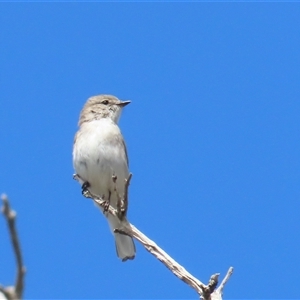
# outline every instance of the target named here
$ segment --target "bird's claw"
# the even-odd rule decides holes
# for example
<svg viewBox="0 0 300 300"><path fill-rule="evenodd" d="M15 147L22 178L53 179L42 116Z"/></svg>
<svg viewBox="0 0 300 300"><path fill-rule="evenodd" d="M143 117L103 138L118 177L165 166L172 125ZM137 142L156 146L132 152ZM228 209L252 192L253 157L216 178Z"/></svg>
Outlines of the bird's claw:
<svg viewBox="0 0 300 300"><path fill-rule="evenodd" d="M89 181L88 183L87 181L83 183L82 186L82 195L86 197L87 197L87 196L89 192L88 188L90 187Z"/></svg>

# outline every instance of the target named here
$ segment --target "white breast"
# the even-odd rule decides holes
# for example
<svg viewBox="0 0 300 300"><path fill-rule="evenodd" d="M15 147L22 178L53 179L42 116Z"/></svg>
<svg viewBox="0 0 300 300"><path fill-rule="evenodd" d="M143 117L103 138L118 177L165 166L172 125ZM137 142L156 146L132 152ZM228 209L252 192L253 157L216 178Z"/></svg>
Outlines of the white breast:
<svg viewBox="0 0 300 300"><path fill-rule="evenodd" d="M116 187L120 195L123 195L125 179L129 176L125 150L123 144L123 139L119 128L115 123L107 118L84 123L81 127L77 134L73 150L73 162L76 173L85 181L90 182L90 191L104 198L108 197L109 191L113 192L115 187L112 178L113 174L117 176ZM117 198L112 195L112 199ZM115 206L113 202L110 203Z"/></svg>

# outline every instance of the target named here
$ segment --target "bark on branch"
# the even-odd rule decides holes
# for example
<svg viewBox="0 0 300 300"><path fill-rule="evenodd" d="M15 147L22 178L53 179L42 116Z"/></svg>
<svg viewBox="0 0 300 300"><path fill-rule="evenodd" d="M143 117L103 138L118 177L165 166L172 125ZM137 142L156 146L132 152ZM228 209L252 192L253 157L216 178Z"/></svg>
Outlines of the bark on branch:
<svg viewBox="0 0 300 300"><path fill-rule="evenodd" d="M230 267L225 277L218 288L217 287L220 273L213 274L207 284L203 283L191 274L182 266L178 263L161 248L133 225L128 222L122 222L123 226L122 228L116 228L115 231L122 234L128 235L134 238L144 246L146 250L154 256L160 261L176 276L191 287L197 292L201 299L206 300L222 300L223 290L225 285L229 279L233 272L233 267ZM90 198L99 206L105 208L106 212L120 218L122 215L119 208L123 206L123 210L127 212L128 198L127 196L128 188L132 175L131 173L125 181L125 193L122 198L119 198L119 202L118 209L114 209L111 205L108 206L106 201L91 193L87 189L83 191L83 195L88 198ZM83 184L83 182L79 176L75 174L73 178ZM111 179L115 182L115 178Z"/></svg>
<svg viewBox="0 0 300 300"><path fill-rule="evenodd" d="M15 256L17 264L17 269L15 282L15 286L9 286L5 287L0 284L0 290L8 300L12 300L21 299L22 297L24 286L24 277L26 270L23 264L22 254L16 228L15 219L16 221L16 212L11 209L8 198L4 193L1 197L3 204L2 208L2 212L6 220Z"/></svg>

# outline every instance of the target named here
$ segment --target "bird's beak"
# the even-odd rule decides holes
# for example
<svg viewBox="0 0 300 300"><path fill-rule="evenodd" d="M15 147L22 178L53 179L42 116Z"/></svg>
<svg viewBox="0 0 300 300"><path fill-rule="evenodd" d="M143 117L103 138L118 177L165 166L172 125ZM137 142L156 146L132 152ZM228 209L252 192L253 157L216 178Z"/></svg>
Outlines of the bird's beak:
<svg viewBox="0 0 300 300"><path fill-rule="evenodd" d="M132 102L128 100L126 101L122 101L119 103L117 104L122 107L123 107L129 104L130 103Z"/></svg>

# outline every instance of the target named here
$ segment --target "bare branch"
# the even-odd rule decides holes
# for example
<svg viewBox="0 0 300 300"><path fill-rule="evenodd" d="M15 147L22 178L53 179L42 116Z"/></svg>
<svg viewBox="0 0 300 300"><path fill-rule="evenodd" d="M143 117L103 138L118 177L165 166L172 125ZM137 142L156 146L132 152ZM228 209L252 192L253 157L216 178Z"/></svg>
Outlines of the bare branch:
<svg viewBox="0 0 300 300"><path fill-rule="evenodd" d="M128 190L132 176L132 173L130 173L128 177L125 181L125 186L123 198L124 198L123 203L123 216L126 216L128 207Z"/></svg>
<svg viewBox="0 0 300 300"><path fill-rule="evenodd" d="M10 208L8 197L4 193L1 197L3 203L2 212L6 219L13 248L17 264L16 278L14 287L5 287L7 288L1 287L1 290L8 299L21 299L22 297L24 286L24 276L26 271L23 262L21 250L15 223L16 217L16 212Z"/></svg>
<svg viewBox="0 0 300 300"><path fill-rule="evenodd" d="M118 233L128 235L134 238L142 244L148 252L149 252L153 255L160 261L176 276L191 287L196 290L201 299L208 300L213 300L222 299L222 293L224 286L229 278L233 271L232 267L229 269L231 273L225 277L220 286L216 291L216 288L218 283L219 273L212 275L208 284L206 285L189 273L184 267L179 264L154 242L145 235L134 226L125 219L122 222L122 228L116 228L114 231ZM106 201L88 191L85 193L85 197L93 199L95 203L103 208L106 203ZM118 210L109 205L107 212L119 218L119 214ZM129 177L125 182L125 192L124 199L127 199L128 189L129 183L132 175L131 173ZM76 179L76 176L73 177Z"/></svg>

